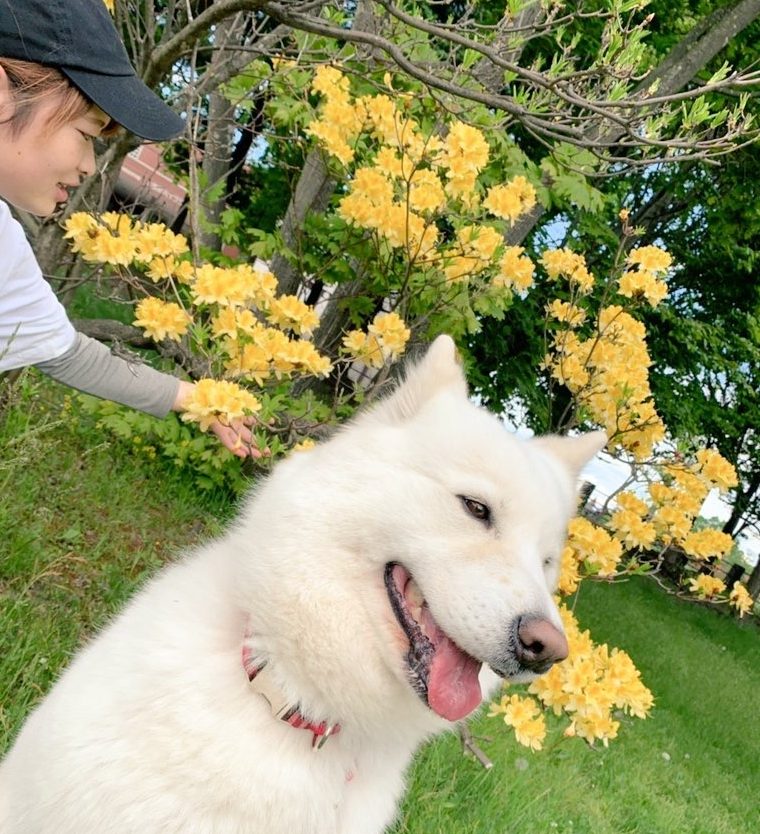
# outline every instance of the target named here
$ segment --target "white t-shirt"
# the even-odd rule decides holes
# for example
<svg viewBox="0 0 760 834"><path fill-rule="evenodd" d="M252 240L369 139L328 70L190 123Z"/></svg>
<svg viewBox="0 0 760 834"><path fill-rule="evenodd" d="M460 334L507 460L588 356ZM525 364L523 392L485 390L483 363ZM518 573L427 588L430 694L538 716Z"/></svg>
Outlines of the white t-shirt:
<svg viewBox="0 0 760 834"><path fill-rule="evenodd" d="M11 215L8 206L0 199L0 372L40 363L59 357L74 345L76 333L63 307L44 278L28 241L21 226Z"/></svg>

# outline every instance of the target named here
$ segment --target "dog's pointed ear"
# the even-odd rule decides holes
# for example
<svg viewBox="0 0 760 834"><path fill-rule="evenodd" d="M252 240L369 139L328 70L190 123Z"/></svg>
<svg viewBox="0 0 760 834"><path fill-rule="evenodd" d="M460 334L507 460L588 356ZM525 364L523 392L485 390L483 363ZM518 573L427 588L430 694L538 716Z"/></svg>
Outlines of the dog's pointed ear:
<svg viewBox="0 0 760 834"><path fill-rule="evenodd" d="M373 414L390 422L401 422L415 415L428 400L444 389L450 389L464 398L468 396L467 384L460 357L453 339L445 334L436 338L419 361L407 364L403 380L393 392L373 409Z"/></svg>
<svg viewBox="0 0 760 834"><path fill-rule="evenodd" d="M606 445L608 438L604 431L595 431L572 437L551 435L535 438L533 442L563 462L573 477L577 477L585 465Z"/></svg>

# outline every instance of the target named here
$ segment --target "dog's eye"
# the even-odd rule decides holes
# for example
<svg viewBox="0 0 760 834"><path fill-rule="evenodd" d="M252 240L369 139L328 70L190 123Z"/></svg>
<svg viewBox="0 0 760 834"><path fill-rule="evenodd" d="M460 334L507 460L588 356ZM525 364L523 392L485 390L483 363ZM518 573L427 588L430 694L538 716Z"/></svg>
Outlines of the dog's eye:
<svg viewBox="0 0 760 834"><path fill-rule="evenodd" d="M466 509L474 518L487 524L489 524L491 519L491 513L489 507L483 503L474 499L463 496L459 496Z"/></svg>

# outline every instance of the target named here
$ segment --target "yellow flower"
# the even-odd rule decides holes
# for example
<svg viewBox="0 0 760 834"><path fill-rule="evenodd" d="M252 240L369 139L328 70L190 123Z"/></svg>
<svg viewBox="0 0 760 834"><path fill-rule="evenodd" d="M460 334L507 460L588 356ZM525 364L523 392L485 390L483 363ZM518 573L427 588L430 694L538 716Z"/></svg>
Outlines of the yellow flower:
<svg viewBox="0 0 760 834"><path fill-rule="evenodd" d="M137 256L137 244L131 233L131 229L125 228L124 224L120 224L125 234L112 233L106 226L99 226L86 237L74 243L73 250L81 252L84 260L91 262L107 263L118 266L129 266Z"/></svg>
<svg viewBox="0 0 760 834"><path fill-rule="evenodd" d="M568 595L574 593L577 588L581 578L579 570L579 563L578 553L572 546L565 546L562 551L560 567L560 575L557 586L558 592L563 595Z"/></svg>
<svg viewBox="0 0 760 834"><path fill-rule="evenodd" d="M418 169L413 173L409 188L409 202L412 209L419 212L432 212L441 209L445 203L445 192L440 180L433 170L425 169Z"/></svg>
<svg viewBox="0 0 760 834"><path fill-rule="evenodd" d="M226 268L205 264L197 268L191 291L194 303L199 304L219 304L227 306L242 306L252 301L260 303L270 297L268 293L262 293L262 277L269 274L260 272L247 265Z"/></svg>
<svg viewBox="0 0 760 834"><path fill-rule="evenodd" d="M645 270L641 271L626 271L619 280L619 288L621 295L630 298L644 297L652 307L656 307L667 295L668 291L667 286L663 281L659 281L652 272Z"/></svg>
<svg viewBox="0 0 760 834"><path fill-rule="evenodd" d="M672 265L672 256L662 249L656 246L645 246L632 249L627 258L627 261L632 264L638 264L642 270L653 272L664 272Z"/></svg>
<svg viewBox="0 0 760 834"><path fill-rule="evenodd" d="M616 498L616 502L619 507L635 513L642 518L648 514L649 510L647 503L632 492L620 492Z"/></svg>
<svg viewBox="0 0 760 834"><path fill-rule="evenodd" d="M567 326L572 328L581 326L584 322L586 318L586 311L574 304L556 299L545 307L547 314L551 317L557 319Z"/></svg>
<svg viewBox="0 0 760 834"><path fill-rule="evenodd" d="M654 543L656 536L656 530L653 524L642 520L639 514L631 510L622 508L611 514L608 524L615 533L616 538L629 548L635 548L648 549Z"/></svg>
<svg viewBox="0 0 760 834"><path fill-rule="evenodd" d="M536 191L529 181L523 176L516 176L509 183L495 186L489 189L486 198L483 202L483 206L491 213L498 217L509 220L512 225L523 214L531 210L536 205Z"/></svg>
<svg viewBox="0 0 760 834"><path fill-rule="evenodd" d="M704 559L716 556L723 556L733 548L733 540L731 536L718 530L708 528L702 530L690 532L683 540L681 546L686 553L694 558Z"/></svg>
<svg viewBox="0 0 760 834"><path fill-rule="evenodd" d="M217 315L211 319L212 334L218 338L225 336L233 340L237 340L241 334L249 336L255 336L259 330L264 327L256 318L251 310L234 307L222 307Z"/></svg>
<svg viewBox="0 0 760 834"><path fill-rule="evenodd" d="M472 255L485 262L491 261L499 247L503 244L503 237L499 231L488 225L469 225L461 228L457 233L457 239L462 248L463 254Z"/></svg>
<svg viewBox="0 0 760 834"><path fill-rule="evenodd" d="M311 87L312 91L319 93L329 99L334 97L341 98L347 98L349 91L349 79L343 75L343 73L335 67L327 65L320 65L315 71L314 77Z"/></svg>
<svg viewBox="0 0 760 834"><path fill-rule="evenodd" d="M703 598L711 599L725 590L725 584L718 578L704 574L700 574L689 581L689 587L691 591Z"/></svg>
<svg viewBox="0 0 760 834"><path fill-rule="evenodd" d="M736 608L739 613L740 619L745 614L751 612L754 603L746 588L740 581L734 583L732 590L729 595L730 604Z"/></svg>
<svg viewBox="0 0 760 834"><path fill-rule="evenodd" d="M271 302L267 313L267 318L270 323L293 331L299 334L309 334L315 329L319 322L319 318L314 309L295 296L285 295L275 299Z"/></svg>
<svg viewBox="0 0 760 834"><path fill-rule="evenodd" d="M540 259L550 279L555 279L561 276L567 278L571 285L576 285L581 293L588 293L594 285L594 278L588 270L583 255L575 253L565 248L554 250L546 250Z"/></svg>
<svg viewBox="0 0 760 834"><path fill-rule="evenodd" d="M191 397L184 405L181 420L198 422L202 431L206 431L215 422L229 423L260 410L261 406L258 400L249 392L232 382L203 379L195 384Z"/></svg>
<svg viewBox="0 0 760 834"><path fill-rule="evenodd" d="M183 235L174 233L163 224L159 223L142 224L133 232L139 259L147 262L156 257L181 256L189 251L187 240Z"/></svg>
<svg viewBox="0 0 760 834"><path fill-rule="evenodd" d="M226 374L236 378L251 379L261 386L270 376L270 353L263 347L255 342L240 344L234 341L227 344L227 351L229 358L225 365Z"/></svg>
<svg viewBox="0 0 760 834"><path fill-rule="evenodd" d="M347 133L338 123L329 121L325 118L313 121L307 128L307 133L320 140L328 152L346 166L353 161L355 152L348 141L354 138L353 133Z"/></svg>
<svg viewBox="0 0 760 834"><path fill-rule="evenodd" d="M532 287L534 282L533 278L535 270L534 264L528 256L524 255L524 248L519 246L507 246L504 251L499 263L499 271L492 281L494 286L514 289L518 291L524 291Z"/></svg>
<svg viewBox="0 0 760 834"><path fill-rule="evenodd" d="M101 224L108 228L113 234L121 236L127 236L140 227L140 222L134 222L129 215L117 212L103 212L99 217Z"/></svg>
<svg viewBox="0 0 760 834"><path fill-rule="evenodd" d="M357 100L357 110L361 109L365 117L371 124L371 131L374 136L386 145L394 147L398 147L398 131L397 127L398 115L395 103L389 96L382 94L372 96L364 96Z"/></svg>
<svg viewBox="0 0 760 834"><path fill-rule="evenodd" d="M293 446L291 449L292 452L307 451L311 449L315 448L316 444L314 440L310 438L306 438Z"/></svg>
<svg viewBox="0 0 760 834"><path fill-rule="evenodd" d="M446 169L447 188L454 196L462 197L472 193L475 187L476 176L488 162L489 154L489 146L480 130L456 120L450 127L444 141L442 149L437 158L438 165Z"/></svg>
<svg viewBox="0 0 760 834"><path fill-rule="evenodd" d="M359 194L373 205L378 206L393 202L393 187L385 172L377 167L366 167L356 169L350 191L355 194Z"/></svg>
<svg viewBox="0 0 760 834"><path fill-rule="evenodd" d="M536 695L545 707L551 708L555 715L560 715L569 701L569 697L564 688L564 671L561 664L554 664L549 671L532 682L528 690L532 694Z"/></svg>
<svg viewBox="0 0 760 834"><path fill-rule="evenodd" d="M568 526L568 547L572 548L579 563L585 563L603 577L613 575L622 556L622 548L619 541L612 538L608 532L599 526L582 517L572 518Z"/></svg>
<svg viewBox="0 0 760 834"><path fill-rule="evenodd" d="M395 148L384 146L378 152L375 158L375 166L389 177L400 178L403 176L403 165L402 160Z"/></svg>
<svg viewBox="0 0 760 834"><path fill-rule="evenodd" d="M191 322L191 317L177 304L170 302L165 302L157 298L149 296L139 301L136 307L137 316L133 323L142 328L149 337L157 341L167 338L177 341L186 333Z"/></svg>
<svg viewBox="0 0 760 834"><path fill-rule="evenodd" d="M97 230L99 224L96 218L88 212L75 212L63 223L66 230L64 238L73 240L76 247L79 241L90 236L90 233ZM73 251L79 251L75 247Z"/></svg>
<svg viewBox="0 0 760 834"><path fill-rule="evenodd" d="M375 317L372 324L368 327L368 333L375 337L381 348L384 356L388 359L394 360L403 354L406 345L412 333L401 317L395 312L388 313L378 313Z"/></svg>
<svg viewBox="0 0 760 834"><path fill-rule="evenodd" d="M601 740L605 747L608 746L609 741L616 738L620 723L612 719L609 715L597 714L590 714L576 717L573 722L574 734L583 738L591 744L596 740Z"/></svg>
<svg viewBox="0 0 760 834"><path fill-rule="evenodd" d="M540 750L546 735L546 727L545 720L536 702L531 698L525 698L515 694L509 696L503 696L500 702L491 705L489 715L494 716L502 713L504 722L513 728L518 742L534 750Z"/></svg>
<svg viewBox="0 0 760 834"><path fill-rule="evenodd" d="M188 273L188 267L192 270L192 264L185 261L178 262L174 256L159 256L154 258L149 262L146 274L154 283L175 278L186 284L184 278Z"/></svg>
<svg viewBox="0 0 760 834"><path fill-rule="evenodd" d="M652 520L660 538L666 543L673 541L680 541L689 533L691 526L691 518L682 511L672 506L666 505L657 509Z"/></svg>
<svg viewBox="0 0 760 834"><path fill-rule="evenodd" d="M344 350L353 355L358 356L363 352L366 342L366 334L359 330L353 330L344 335L342 342Z"/></svg>
<svg viewBox="0 0 760 834"><path fill-rule="evenodd" d="M676 490L660 482L654 482L649 485L649 493L653 501L658 505L663 505L672 502L676 494Z"/></svg>
<svg viewBox="0 0 760 834"><path fill-rule="evenodd" d="M696 452L696 456L700 473L709 480L711 484L724 491L737 487L738 479L736 471L732 464L724 458L715 449L703 449Z"/></svg>

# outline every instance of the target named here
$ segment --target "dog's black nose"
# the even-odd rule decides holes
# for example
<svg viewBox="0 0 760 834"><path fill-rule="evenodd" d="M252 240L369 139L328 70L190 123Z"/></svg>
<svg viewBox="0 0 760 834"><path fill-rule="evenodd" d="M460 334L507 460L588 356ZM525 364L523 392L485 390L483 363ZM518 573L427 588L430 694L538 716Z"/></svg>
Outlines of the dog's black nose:
<svg viewBox="0 0 760 834"><path fill-rule="evenodd" d="M517 627L516 655L520 664L530 671L541 674L546 673L553 663L564 660L568 654L568 646L567 641L563 633L547 620L539 617L519 617Z"/></svg>

